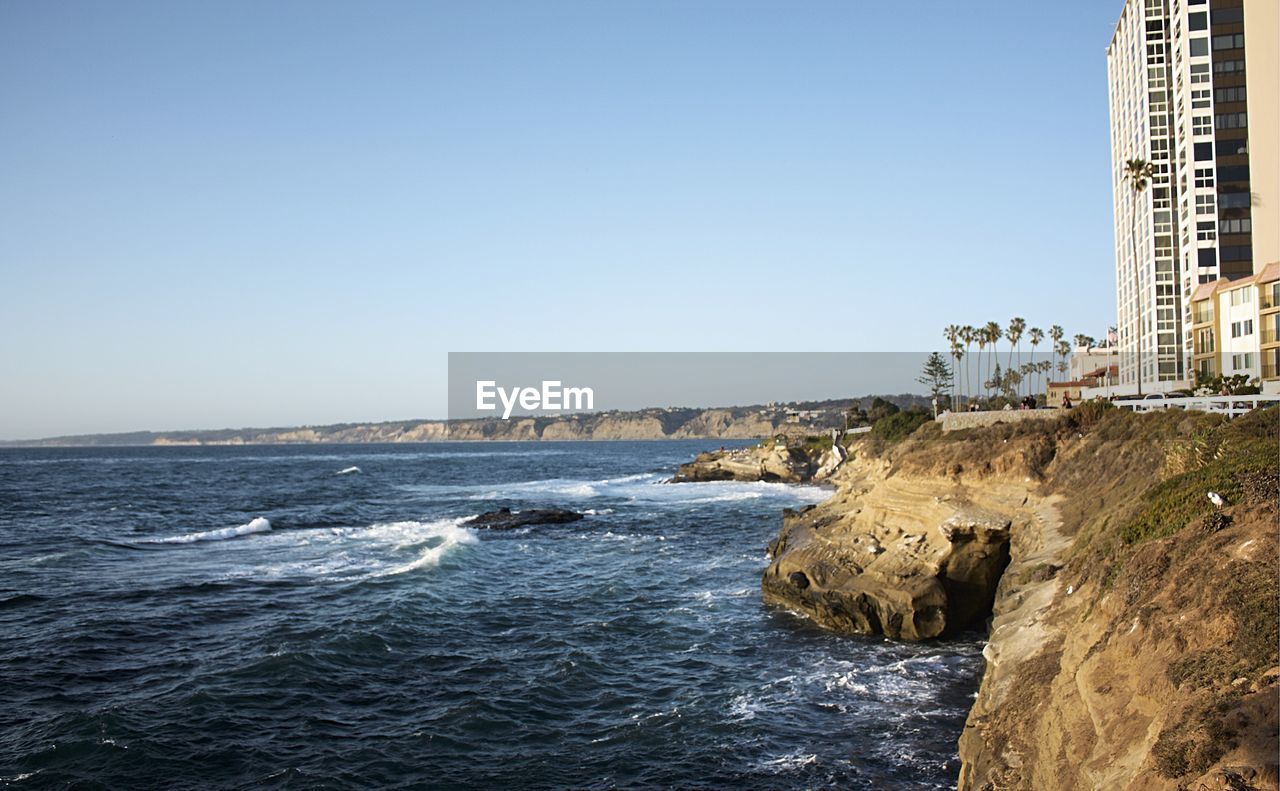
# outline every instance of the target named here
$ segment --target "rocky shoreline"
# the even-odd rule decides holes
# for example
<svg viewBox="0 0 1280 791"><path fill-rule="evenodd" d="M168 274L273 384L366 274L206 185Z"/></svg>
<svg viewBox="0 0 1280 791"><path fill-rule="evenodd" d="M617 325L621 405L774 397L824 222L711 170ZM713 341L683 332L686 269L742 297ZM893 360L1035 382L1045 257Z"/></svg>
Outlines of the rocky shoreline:
<svg viewBox="0 0 1280 791"><path fill-rule="evenodd" d="M1275 752L1280 671L1276 615L1276 414L1249 416L1229 425L1212 416L1101 414L999 426L946 434L930 424L896 447L875 449L866 441L851 443L847 459L823 476L835 489L826 503L786 513L761 582L765 601L801 613L829 630L907 640L938 639L990 619L984 677L960 743L960 789L1079 789L1277 788ZM801 480L812 465L763 447L749 454L708 454L682 469L683 478ZM1181 489L1210 485L1231 493L1218 513L1201 490L1179 499ZM1266 484L1240 484L1270 474Z"/></svg>
<svg viewBox="0 0 1280 791"><path fill-rule="evenodd" d="M796 483L826 481L846 459L846 449L827 438L778 436L751 447L700 453L693 461L680 465L671 483L733 480Z"/></svg>

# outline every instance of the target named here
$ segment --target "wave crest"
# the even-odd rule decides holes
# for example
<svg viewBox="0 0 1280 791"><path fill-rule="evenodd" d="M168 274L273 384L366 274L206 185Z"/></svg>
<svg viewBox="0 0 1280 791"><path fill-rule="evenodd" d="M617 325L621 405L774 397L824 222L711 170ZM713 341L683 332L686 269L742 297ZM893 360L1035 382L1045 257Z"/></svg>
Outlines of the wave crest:
<svg viewBox="0 0 1280 791"><path fill-rule="evenodd" d="M256 517L249 522L238 526L190 533L176 536L143 540L139 543L184 544L207 541L218 541L231 539L251 534L269 532L272 528L269 520L262 517Z"/></svg>

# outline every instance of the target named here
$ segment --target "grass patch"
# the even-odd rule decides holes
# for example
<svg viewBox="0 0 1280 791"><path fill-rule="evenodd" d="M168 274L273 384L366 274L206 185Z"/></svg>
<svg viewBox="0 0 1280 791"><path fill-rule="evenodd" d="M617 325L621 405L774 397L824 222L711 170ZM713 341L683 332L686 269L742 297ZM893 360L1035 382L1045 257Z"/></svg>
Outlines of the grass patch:
<svg viewBox="0 0 1280 791"><path fill-rule="evenodd" d="M1264 410L1239 418L1235 421L1197 432L1176 447L1172 455L1179 465L1191 468L1159 483L1143 494L1141 510L1119 528L1118 535L1124 544L1132 546L1148 540L1171 536L1193 521L1202 520L1217 509L1207 496L1214 491L1230 505L1243 501L1246 490L1244 483L1259 471L1274 469L1280 460L1280 452L1277 448L1277 433L1280 428L1277 410Z"/></svg>

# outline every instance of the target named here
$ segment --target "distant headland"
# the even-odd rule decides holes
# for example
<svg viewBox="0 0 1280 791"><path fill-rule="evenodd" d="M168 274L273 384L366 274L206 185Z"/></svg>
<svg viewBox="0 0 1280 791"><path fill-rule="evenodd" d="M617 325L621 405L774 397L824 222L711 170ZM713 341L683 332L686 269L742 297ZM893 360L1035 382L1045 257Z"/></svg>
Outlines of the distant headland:
<svg viewBox="0 0 1280 791"><path fill-rule="evenodd" d="M630 411L610 411L553 416L446 420L415 420L332 424L317 426L133 432L73 435L31 440L0 441L0 447L165 446L224 446L278 444L344 444L464 441L650 440L673 439L757 439L781 433L820 433L845 426L847 413L855 406L866 407L875 397L867 396L858 398L709 408L653 408ZM900 408L929 408L929 398L917 394L879 395Z"/></svg>

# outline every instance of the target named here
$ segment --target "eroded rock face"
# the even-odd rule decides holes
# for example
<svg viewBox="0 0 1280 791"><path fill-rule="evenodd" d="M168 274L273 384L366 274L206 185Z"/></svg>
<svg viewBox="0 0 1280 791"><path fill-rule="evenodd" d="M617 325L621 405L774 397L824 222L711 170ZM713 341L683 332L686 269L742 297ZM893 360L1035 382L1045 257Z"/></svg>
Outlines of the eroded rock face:
<svg viewBox="0 0 1280 791"><path fill-rule="evenodd" d="M681 465L670 482L675 483L730 480L799 483L824 479L837 469L844 460L843 448L824 449L802 446L790 447L774 444L700 453L692 462Z"/></svg>
<svg viewBox="0 0 1280 791"><path fill-rule="evenodd" d="M845 492L823 505L785 513L782 533L768 546L772 560L762 579L765 600L805 613L827 628L850 633L881 634L894 639L923 640L957 632L988 616L999 580L1009 558L1010 516L955 496L929 495L927 484L883 480L876 485Z"/></svg>

